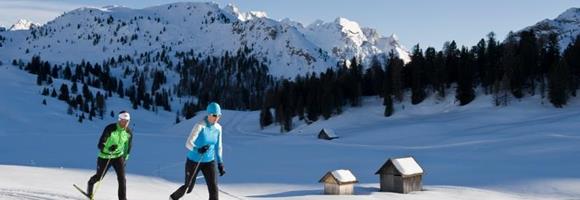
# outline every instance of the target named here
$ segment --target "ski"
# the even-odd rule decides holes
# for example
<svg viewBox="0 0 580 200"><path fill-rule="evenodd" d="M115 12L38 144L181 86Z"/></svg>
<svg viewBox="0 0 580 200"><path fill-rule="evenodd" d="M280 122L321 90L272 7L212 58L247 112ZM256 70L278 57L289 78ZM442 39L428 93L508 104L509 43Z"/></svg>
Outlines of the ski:
<svg viewBox="0 0 580 200"><path fill-rule="evenodd" d="M78 186L75 184L73 184L73 188L74 187L86 197L87 197L87 198L92 200L92 198L83 190Z"/></svg>

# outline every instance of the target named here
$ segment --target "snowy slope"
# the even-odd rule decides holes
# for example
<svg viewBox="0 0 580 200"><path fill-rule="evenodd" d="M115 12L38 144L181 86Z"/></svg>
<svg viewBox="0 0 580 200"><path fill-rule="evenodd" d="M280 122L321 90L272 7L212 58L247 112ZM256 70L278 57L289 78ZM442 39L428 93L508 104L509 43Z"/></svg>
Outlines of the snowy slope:
<svg viewBox="0 0 580 200"><path fill-rule="evenodd" d="M409 55L394 37L384 38L374 31L373 39L367 39L357 23L341 18L327 29L305 29L295 24L282 22L268 18L265 12L242 12L231 4L221 9L216 3L174 3L141 9L136 9L114 6L99 8L81 8L65 13L41 27L26 31L9 31L1 34L9 39L1 49L0 59L9 62L15 59L29 60L32 55L38 55L52 63L63 63L67 61L78 63L82 60L98 62L120 55L129 55L135 57L148 52L154 54L170 47L168 54L173 56L176 52L193 50L203 56L210 55L221 56L227 51L232 54L241 49L249 48L254 55L267 61L272 75L283 77L294 77L298 74L324 71L328 68L336 66L337 61L354 57L370 60L370 56L384 54L393 49L407 61ZM327 35L334 35L330 40L326 40ZM330 53L336 49L337 53Z"/></svg>
<svg viewBox="0 0 580 200"><path fill-rule="evenodd" d="M227 173L220 181L222 199L466 199L580 199L580 174L576 171L580 166L580 161L576 158L579 152L580 101L572 101L567 109L556 109L549 105L542 106L533 96L504 108L493 107L490 97L480 96L470 105L458 107L450 94L450 99L440 100L430 99L417 106L406 104L396 106L397 114L390 118L383 118L381 99L366 98L361 108L347 108L342 115L308 125L301 125L286 135L277 134L279 127L272 126L261 131L258 124L259 112L224 111L222 122L224 130L224 157ZM1 90L0 106L0 199L82 199L70 185L74 183L84 185L94 171L97 151L96 142L104 126L115 119L109 116L102 120L75 122L76 117L64 114L65 103L49 98L46 106L41 104L40 88L30 84L36 77L4 64L0 68ZM174 115L166 112L155 113L131 110L128 102L112 97L108 109L113 110L128 109L133 115L132 125L135 131L134 149L128 164L128 194L130 199L163 199L182 182L186 150L183 144L192 126L202 115L172 126ZM407 195L378 192L378 176L373 174L388 158L412 155L425 171L424 183L426 191L412 193ZM316 182L329 170L350 169L360 183L356 185L354 197L322 196L322 186ZM114 173L108 173L99 199L116 199ZM319 128L332 127L340 138L332 141L316 140ZM206 187L202 184L184 199L207 199Z"/></svg>
<svg viewBox="0 0 580 200"><path fill-rule="evenodd" d="M533 30L537 32L537 34L544 35L551 33L557 33L561 50L564 50L569 44L575 40L578 35L580 35L580 8L570 8L564 12L554 19L546 19L539 22L532 26L528 27L522 30Z"/></svg>

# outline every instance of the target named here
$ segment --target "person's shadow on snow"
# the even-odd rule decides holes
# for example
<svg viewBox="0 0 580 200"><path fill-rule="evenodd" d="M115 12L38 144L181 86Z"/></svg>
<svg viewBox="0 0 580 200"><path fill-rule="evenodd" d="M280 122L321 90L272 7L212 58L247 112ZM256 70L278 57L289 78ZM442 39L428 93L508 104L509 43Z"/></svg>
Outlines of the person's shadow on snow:
<svg viewBox="0 0 580 200"><path fill-rule="evenodd" d="M289 191L277 193L270 194L256 195L248 196L246 197L257 198L285 198L289 197L308 196L315 196L324 195L323 193L323 189L319 189L315 190L303 190ZM373 192L378 192L380 188L372 187L355 187L354 190L355 190L354 195L369 195Z"/></svg>

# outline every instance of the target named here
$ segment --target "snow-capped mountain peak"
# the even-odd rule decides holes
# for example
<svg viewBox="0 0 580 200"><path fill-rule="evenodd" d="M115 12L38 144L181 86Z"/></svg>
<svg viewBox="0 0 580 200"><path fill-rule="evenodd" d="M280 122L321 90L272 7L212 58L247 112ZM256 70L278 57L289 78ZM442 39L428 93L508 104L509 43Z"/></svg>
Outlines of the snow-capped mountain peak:
<svg viewBox="0 0 580 200"><path fill-rule="evenodd" d="M567 20L579 22L580 20L580 8L570 8L563 13L558 16L555 20Z"/></svg>
<svg viewBox="0 0 580 200"><path fill-rule="evenodd" d="M317 20L305 28L296 27L316 44L334 56L344 60L355 57L362 59L362 63L367 66L374 55L385 58L391 50L395 50L395 55L398 56L406 62L410 61L409 54L407 50L398 42L398 39L381 36L376 29L362 27L356 22L340 17L331 22L325 22L321 20Z"/></svg>
<svg viewBox="0 0 580 200"><path fill-rule="evenodd" d="M411 61L410 54L408 50L400 43L397 35L393 33L392 35L387 38L387 41L390 46L390 47L394 47L393 49L398 57L403 60L404 63L407 63ZM386 46L383 48L387 48Z"/></svg>
<svg viewBox="0 0 580 200"><path fill-rule="evenodd" d="M392 34L388 37L385 38L387 44L393 47L398 48L404 49L406 50L400 43L397 35L393 33L394 34Z"/></svg>
<svg viewBox="0 0 580 200"><path fill-rule="evenodd" d="M398 43L399 40L397 35L393 33L393 35L392 33L390 37L393 41Z"/></svg>
<svg viewBox="0 0 580 200"><path fill-rule="evenodd" d="M334 35L335 39L341 40L347 43L347 45L356 46L360 47L364 41L368 40L367 39L363 32L358 23L352 21L345 18L339 17L334 20L334 22L329 22L327 23L321 20L317 20L312 23L306 27L309 32L325 32L331 35ZM320 36L324 37L324 34Z"/></svg>
<svg viewBox="0 0 580 200"><path fill-rule="evenodd" d="M132 9L124 6L118 5L109 5L105 6L99 9L105 12L115 12L131 10Z"/></svg>
<svg viewBox="0 0 580 200"><path fill-rule="evenodd" d="M13 24L9 29L9 31L24 30L28 30L32 28L40 26L40 25L31 21L24 19L20 19L17 23Z"/></svg>
<svg viewBox="0 0 580 200"><path fill-rule="evenodd" d="M517 32L532 30L539 36L544 36L553 33L557 33L558 37L560 49L563 51L571 42L575 40L578 35L580 35L580 8L572 8L568 9L557 17L553 19L546 19L539 22L532 26L527 27L522 30Z"/></svg>
<svg viewBox="0 0 580 200"><path fill-rule="evenodd" d="M345 18L340 17L335 20L335 22L339 27L342 33L345 34L345 37L348 38L358 46L362 45L363 42L367 40L367 39L360 27L358 23L347 19Z"/></svg>
<svg viewBox="0 0 580 200"><path fill-rule="evenodd" d="M239 8L233 4L228 4L224 9L225 11L230 13L235 16L241 21L245 21L257 18L268 18L267 15L267 13L262 11L257 11L241 12Z"/></svg>

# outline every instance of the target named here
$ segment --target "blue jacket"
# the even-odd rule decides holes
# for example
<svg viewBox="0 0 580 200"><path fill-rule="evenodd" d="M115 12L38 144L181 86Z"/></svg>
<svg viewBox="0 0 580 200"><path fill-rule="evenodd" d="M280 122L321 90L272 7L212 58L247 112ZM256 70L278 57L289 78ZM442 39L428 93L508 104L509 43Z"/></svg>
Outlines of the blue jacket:
<svg viewBox="0 0 580 200"><path fill-rule="evenodd" d="M216 160L220 163L223 163L222 156L222 128L219 123L211 124L207 121L207 117L201 121L195 124L186 142L186 147L190 150L187 155L188 159L189 159L195 162L210 162ZM198 153L198 149L206 145L209 145L209 149L202 155Z"/></svg>

